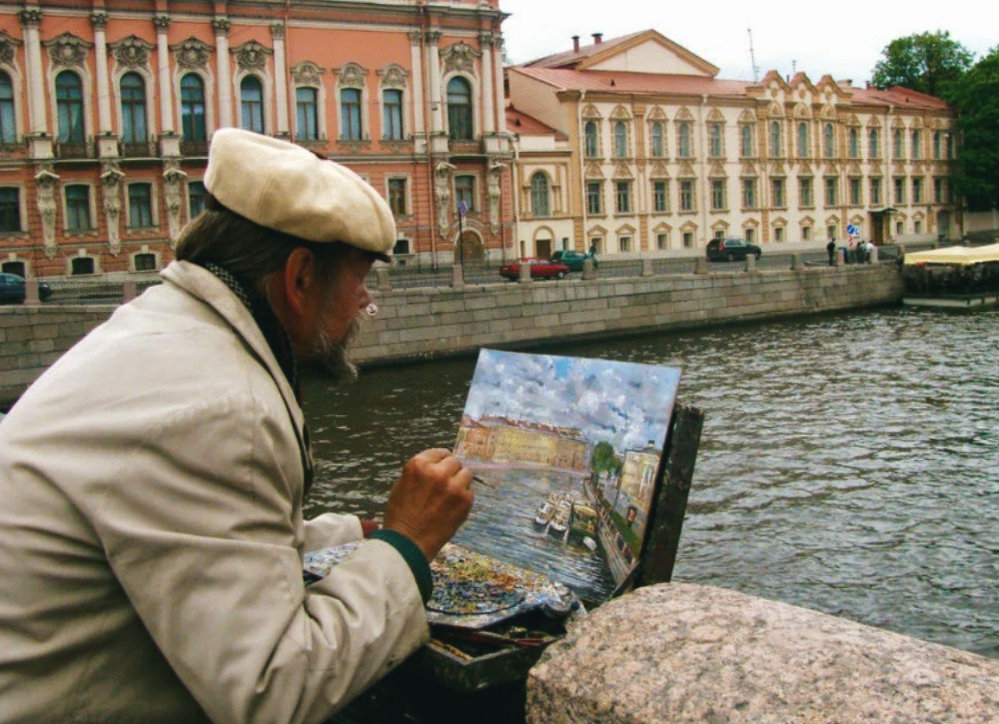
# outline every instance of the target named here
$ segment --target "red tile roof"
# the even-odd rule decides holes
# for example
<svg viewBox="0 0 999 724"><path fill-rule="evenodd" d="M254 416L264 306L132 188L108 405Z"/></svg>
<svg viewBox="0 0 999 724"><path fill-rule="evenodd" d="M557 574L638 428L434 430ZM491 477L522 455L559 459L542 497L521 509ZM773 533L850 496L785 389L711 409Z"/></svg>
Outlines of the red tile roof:
<svg viewBox="0 0 999 724"><path fill-rule="evenodd" d="M544 57L525 63L525 67L550 68L569 66L576 64L597 53L602 52L647 32L647 30L643 30L631 34L582 47L578 52L572 50Z"/></svg>
<svg viewBox="0 0 999 724"><path fill-rule="evenodd" d="M910 108L924 110L946 110L950 107L941 99L898 86L886 90L880 90L873 88L853 90L853 103L866 105L893 106L897 108Z"/></svg>
<svg viewBox="0 0 999 724"><path fill-rule="evenodd" d="M564 139L564 134L534 118L516 109L511 106L507 106L506 111L507 129L512 132L522 135L553 135Z"/></svg>
<svg viewBox="0 0 999 724"><path fill-rule="evenodd" d="M599 91L645 94L709 95L713 96L744 97L751 82L720 80L704 76L697 76L590 70L584 71L561 69L516 67L511 69L563 90L576 90Z"/></svg>

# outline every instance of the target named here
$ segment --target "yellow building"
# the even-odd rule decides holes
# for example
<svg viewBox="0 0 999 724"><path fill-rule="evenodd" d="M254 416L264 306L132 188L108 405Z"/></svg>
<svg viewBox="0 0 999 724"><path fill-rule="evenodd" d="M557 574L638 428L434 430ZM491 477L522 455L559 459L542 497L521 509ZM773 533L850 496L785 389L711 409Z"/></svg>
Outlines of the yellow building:
<svg viewBox="0 0 999 724"><path fill-rule="evenodd" d="M510 117L520 150L515 164L514 195L518 239L524 255L542 254L551 245L623 255L704 247L712 237L739 237L762 245L846 240L848 224L858 226L863 237L879 242L959 238L962 223L949 186L954 160L954 111L942 100L897 87L881 92L826 75L814 83L802 72L789 79L772 70L757 82L718 79L718 68L655 31L649 30L607 41L595 34L593 44L561 53L507 69L509 101L517 114Z"/></svg>
<svg viewBox="0 0 999 724"><path fill-rule="evenodd" d="M659 463L659 454L654 451L625 451L620 484L621 492L628 496L632 503L645 510L651 502L657 468Z"/></svg>

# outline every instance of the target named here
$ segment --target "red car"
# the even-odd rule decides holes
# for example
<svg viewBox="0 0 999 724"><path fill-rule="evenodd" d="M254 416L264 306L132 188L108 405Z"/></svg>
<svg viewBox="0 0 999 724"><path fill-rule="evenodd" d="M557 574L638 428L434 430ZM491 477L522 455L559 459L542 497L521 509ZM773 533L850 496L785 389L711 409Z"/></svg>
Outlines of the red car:
<svg viewBox="0 0 999 724"><path fill-rule="evenodd" d="M530 275L532 279L539 278L549 278L564 279L570 272L568 265L544 259L535 258L525 258L512 263L504 265L499 270L500 275L509 280L519 280L521 264L528 264L530 268Z"/></svg>

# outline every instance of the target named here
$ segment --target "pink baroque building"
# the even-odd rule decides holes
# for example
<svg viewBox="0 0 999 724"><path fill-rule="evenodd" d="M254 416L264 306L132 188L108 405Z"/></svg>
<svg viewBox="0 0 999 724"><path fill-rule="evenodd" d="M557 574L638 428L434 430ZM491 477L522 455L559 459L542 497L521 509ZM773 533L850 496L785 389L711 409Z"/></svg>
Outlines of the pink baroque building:
<svg viewBox="0 0 999 724"><path fill-rule="evenodd" d="M169 262L180 230L205 204L202 181L211 134L217 127L236 126L294 141L352 167L385 195L397 216L400 261L450 262L460 247L469 261L494 250L497 257L514 241L509 167L513 151L504 109L501 23L505 17L494 0L427 3L420 0L359 0L355 2L152 0L138 2L54 0L38 4L0 3L0 263L2 270L30 277L154 271Z"/></svg>

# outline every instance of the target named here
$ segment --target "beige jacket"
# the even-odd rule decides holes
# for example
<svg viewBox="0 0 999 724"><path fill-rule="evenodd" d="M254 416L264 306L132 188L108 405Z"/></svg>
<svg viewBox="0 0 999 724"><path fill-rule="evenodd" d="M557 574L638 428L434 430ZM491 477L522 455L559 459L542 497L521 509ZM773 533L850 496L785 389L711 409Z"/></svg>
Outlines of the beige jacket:
<svg viewBox="0 0 999 724"><path fill-rule="evenodd" d="M292 391L250 313L214 275L183 261L164 270L165 282L124 307L67 353L29 389L0 426L0 722L129 722L187 724L199 722L320 722L426 641L428 629L416 581L400 553L383 541L369 540L329 577L305 590L302 580L302 552L362 537L357 518L327 514L312 521L302 521L304 421Z"/></svg>

